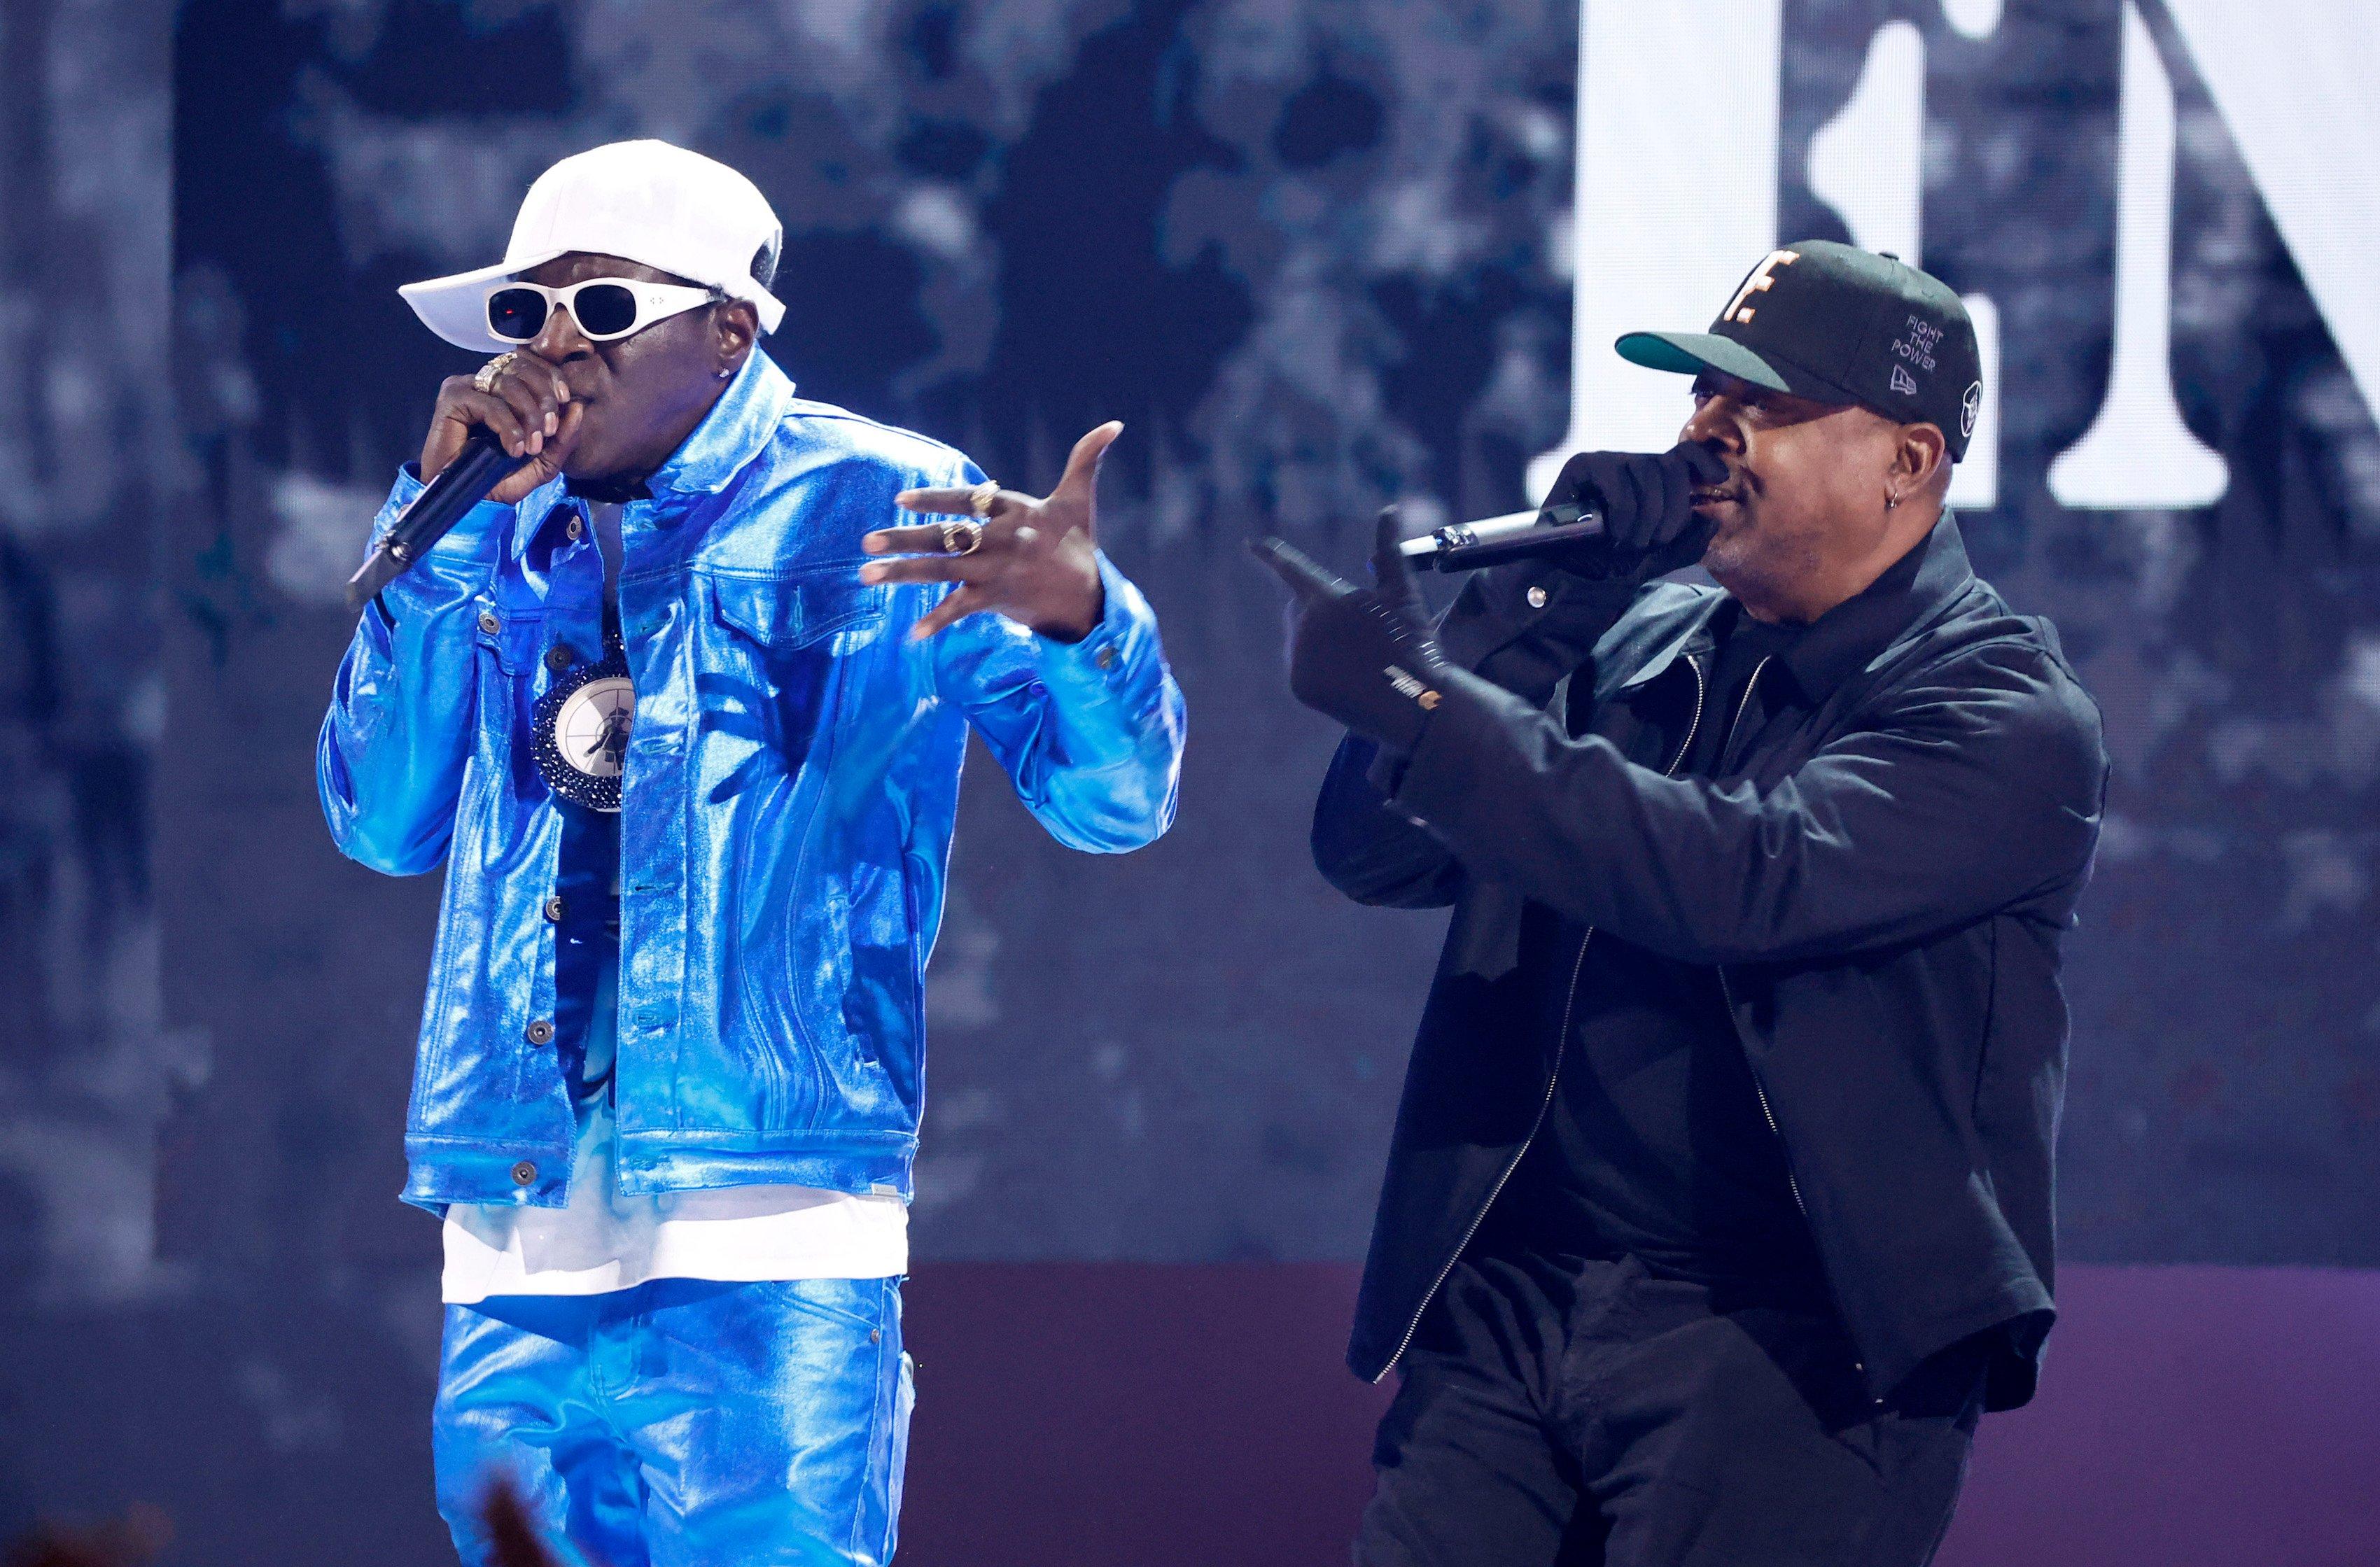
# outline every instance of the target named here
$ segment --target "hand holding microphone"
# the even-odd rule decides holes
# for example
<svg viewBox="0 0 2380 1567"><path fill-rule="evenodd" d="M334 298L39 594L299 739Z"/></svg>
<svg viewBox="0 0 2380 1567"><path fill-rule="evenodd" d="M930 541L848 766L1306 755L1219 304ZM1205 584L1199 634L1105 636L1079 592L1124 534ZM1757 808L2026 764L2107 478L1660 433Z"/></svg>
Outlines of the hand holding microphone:
<svg viewBox="0 0 2380 1567"><path fill-rule="evenodd" d="M1414 568L1447 571L1479 569L1516 559L1548 557L1578 575L1598 579L1624 578L1644 581L1696 563L1708 541L1710 527L1694 513L1695 491L1725 481L1726 466L1707 446L1682 443L1664 454L1581 453L1568 460L1538 511L1446 528L1400 544L1399 553Z"/></svg>
<svg viewBox="0 0 2380 1567"><path fill-rule="evenodd" d="M419 462L419 477L427 486L461 453L474 429L485 429L506 456L522 460L518 468L485 493L484 500L511 505L559 475L577 441L586 406L575 400L560 368L525 350L497 355L474 374L450 377L442 383Z"/></svg>
<svg viewBox="0 0 2380 1567"><path fill-rule="evenodd" d="M1555 554L1566 568L1597 578L1647 580L1699 560L1711 527L1694 514L1695 492L1725 482L1727 465L1707 447L1682 443L1665 454L1582 453L1567 462L1538 515L1484 541L1449 545L1453 528L1418 540L1401 540L1393 505L1378 516L1369 588L1345 580L1276 537L1261 540L1253 550L1291 589L1290 682L1296 698L1399 754L1411 754L1450 686L1466 678L1445 659L1412 572L1421 561L1454 570L1524 554Z"/></svg>
<svg viewBox="0 0 2380 1567"><path fill-rule="evenodd" d="M558 367L532 355L510 351L489 360L475 375L450 377L442 385L419 468L425 489L380 539L348 583L349 607L358 610L412 565L472 508L485 499L505 505L516 503L560 473L577 439L586 405L574 400Z"/></svg>
<svg viewBox="0 0 2380 1567"><path fill-rule="evenodd" d="M1707 446L1683 441L1664 454L1579 453L1568 459L1547 496L1547 505L1592 506L1605 517L1602 536L1568 546L1558 558L1564 569L1589 578L1644 582L1698 563L1714 528L1694 511L1695 490L1723 484L1729 473L1724 461Z"/></svg>

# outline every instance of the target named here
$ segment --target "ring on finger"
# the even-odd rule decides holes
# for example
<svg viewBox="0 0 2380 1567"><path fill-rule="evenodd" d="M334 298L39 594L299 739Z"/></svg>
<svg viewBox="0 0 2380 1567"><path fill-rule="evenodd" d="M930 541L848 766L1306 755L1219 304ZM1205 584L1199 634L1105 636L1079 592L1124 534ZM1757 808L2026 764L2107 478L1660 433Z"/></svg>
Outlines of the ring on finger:
<svg viewBox="0 0 2380 1567"><path fill-rule="evenodd" d="M1000 486L996 481L987 480L972 488L970 494L970 506L977 519L989 519L992 514L992 510L1000 491Z"/></svg>
<svg viewBox="0 0 2380 1567"><path fill-rule="evenodd" d="M507 351L492 358L480 367L474 376L475 388L483 394L492 393L495 380L509 368L516 357L514 352Z"/></svg>
<svg viewBox="0 0 2380 1567"><path fill-rule="evenodd" d="M941 526L941 551L945 555L959 556L969 554L980 547L984 530L981 523L973 521L953 521Z"/></svg>

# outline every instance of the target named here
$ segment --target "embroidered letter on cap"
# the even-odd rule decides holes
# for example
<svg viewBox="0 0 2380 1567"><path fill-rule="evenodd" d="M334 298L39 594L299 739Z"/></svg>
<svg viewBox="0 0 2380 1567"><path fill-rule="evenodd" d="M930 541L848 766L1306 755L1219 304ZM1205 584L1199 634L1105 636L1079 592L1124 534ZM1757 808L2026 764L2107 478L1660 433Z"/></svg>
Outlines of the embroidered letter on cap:
<svg viewBox="0 0 2380 1567"><path fill-rule="evenodd" d="M1800 259L1798 252L1781 249L1772 250L1748 275L1722 315L1721 320L1732 320L1740 323L1749 323L1754 318L1756 310L1745 303L1755 291L1766 291L1773 286L1773 273L1777 267L1792 263Z"/></svg>

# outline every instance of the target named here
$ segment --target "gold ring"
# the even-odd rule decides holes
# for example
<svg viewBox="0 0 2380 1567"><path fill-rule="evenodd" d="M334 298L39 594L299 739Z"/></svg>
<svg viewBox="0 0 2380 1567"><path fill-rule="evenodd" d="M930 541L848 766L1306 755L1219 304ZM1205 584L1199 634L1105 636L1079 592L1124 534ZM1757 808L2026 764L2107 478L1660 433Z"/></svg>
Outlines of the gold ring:
<svg viewBox="0 0 2380 1567"><path fill-rule="evenodd" d="M990 519L1001 488L996 481L987 480L972 488L970 494L970 504L975 516L980 519Z"/></svg>
<svg viewBox="0 0 2380 1567"><path fill-rule="evenodd" d="M941 531L942 553L947 555L960 556L971 553L980 547L984 529L979 522L955 521L943 524Z"/></svg>
<svg viewBox="0 0 2380 1567"><path fill-rule="evenodd" d="M474 384L482 394L492 393L494 381L511 365L516 356L513 351L506 351L487 361L474 376Z"/></svg>

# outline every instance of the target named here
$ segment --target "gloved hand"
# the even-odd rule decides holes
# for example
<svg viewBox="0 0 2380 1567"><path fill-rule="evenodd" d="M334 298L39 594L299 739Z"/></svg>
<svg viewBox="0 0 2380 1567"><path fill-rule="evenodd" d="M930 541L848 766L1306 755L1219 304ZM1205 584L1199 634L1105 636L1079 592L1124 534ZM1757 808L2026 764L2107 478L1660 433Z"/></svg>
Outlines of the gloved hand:
<svg viewBox="0 0 2380 1567"><path fill-rule="evenodd" d="M1336 576L1276 537L1256 543L1254 552L1279 575L1293 592L1289 655L1291 689L1297 699L1399 754L1411 754L1439 701L1450 665L1436 643L1423 600L1401 553L1396 508L1390 505L1379 515L1373 560L1374 588L1361 588Z"/></svg>
<svg viewBox="0 0 2380 1567"><path fill-rule="evenodd" d="M1606 518L1602 537L1583 542L1556 558L1563 568L1588 578L1643 582L1699 562L1714 526L1693 511L1694 486L1722 484L1728 478L1727 465L1709 446L1683 442L1663 454L1580 453L1569 458L1546 496L1545 504L1597 507Z"/></svg>

